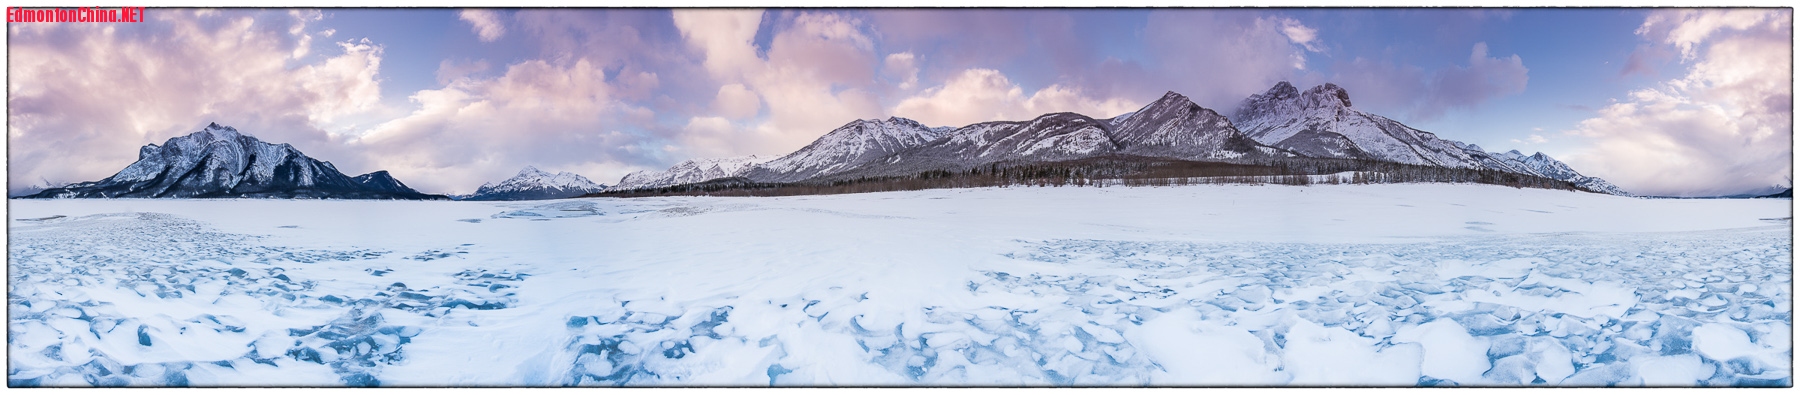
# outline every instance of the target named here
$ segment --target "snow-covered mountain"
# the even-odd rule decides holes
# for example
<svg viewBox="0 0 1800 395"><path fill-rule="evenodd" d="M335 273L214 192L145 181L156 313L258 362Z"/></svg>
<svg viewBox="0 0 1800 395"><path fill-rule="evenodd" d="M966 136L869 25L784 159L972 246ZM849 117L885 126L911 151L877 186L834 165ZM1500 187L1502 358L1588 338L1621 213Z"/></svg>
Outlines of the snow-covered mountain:
<svg viewBox="0 0 1800 395"><path fill-rule="evenodd" d="M483 185L474 193L462 198L462 200L530 200L568 198L605 190L606 186L594 183L585 177L569 172L548 173L528 165L514 176L498 183L488 183Z"/></svg>
<svg viewBox="0 0 1800 395"><path fill-rule="evenodd" d="M947 136L843 172L841 177L891 176L906 175L931 170L962 170L993 163L1045 162L1083 158L1114 153L1119 148L1108 135L1108 127L1102 122L1076 113L1052 113L1024 122L999 121L979 123L950 131Z"/></svg>
<svg viewBox="0 0 1800 395"><path fill-rule="evenodd" d="M859 120L853 121L826 134L805 147L787 155L747 169L742 176L760 182L792 182L827 176L846 171L874 160L939 139L949 132L942 128L930 128L907 118L891 117L884 120Z"/></svg>
<svg viewBox="0 0 1800 395"><path fill-rule="evenodd" d="M270 198L416 199L447 199L441 195L422 194L406 186L382 170L352 178L341 173L330 163L310 158L288 144L271 144L241 133L234 128L213 123L200 131L167 140L163 145L150 144L141 148L139 159L114 175L99 181L77 183L58 188L51 188L27 197L36 198L214 198L237 197Z"/></svg>
<svg viewBox="0 0 1800 395"><path fill-rule="evenodd" d="M1283 80L1265 93L1251 96L1242 102L1230 119L1242 131L1259 142L1312 157L1367 159L1409 164L1457 168L1481 168L1479 164L1455 142L1438 138L1435 134L1412 128L1393 120L1353 108L1348 92L1330 82L1301 92Z"/></svg>
<svg viewBox="0 0 1800 395"><path fill-rule="evenodd" d="M1459 168L1490 169L1567 181L1594 191L1618 195L1628 194L1602 179L1581 175L1561 162L1541 153L1527 157L1515 151L1508 153L1487 152L1476 146L1439 138L1435 134L1412 128L1393 120L1353 108L1348 91L1328 82L1302 92L1284 80L1265 92L1245 99L1231 117L1232 122L1242 131L1259 142L1311 157L1374 160L1419 165Z"/></svg>
<svg viewBox="0 0 1800 395"><path fill-rule="evenodd" d="M747 155L727 158L701 158L684 161L664 171L641 171L629 173L621 179L619 183L608 189L612 191L621 191L648 188L654 188L700 182L721 178L741 176L744 171L757 164L765 163L776 158L768 156Z"/></svg>
<svg viewBox="0 0 1800 395"><path fill-rule="evenodd" d="M1051 113L1026 121L990 121L957 128L932 128L904 118L853 121L826 134L800 150L757 165L740 158L691 160L661 172L639 172L626 176L613 191L694 183L729 177L743 177L751 181L780 183L913 175L928 171L960 171L992 164L1046 163L1112 156L1162 158L1198 161L1261 161L1300 157L1355 159L1463 169L1489 169L1567 181L1597 192L1625 194L1602 179L1584 176L1548 156L1492 153L1353 108L1347 91L1329 82L1303 92L1283 81L1266 92L1245 99L1231 118L1201 106L1173 91L1136 111L1102 120L1075 113Z"/></svg>
<svg viewBox="0 0 1800 395"><path fill-rule="evenodd" d="M1530 174L1553 179L1568 181L1582 187L1593 191L1616 195L1626 196L1630 195L1616 186L1600 178L1582 175L1563 163L1541 152L1527 156L1516 150L1503 153L1488 153L1514 169L1516 173ZM1472 150L1479 151L1480 146L1468 145Z"/></svg>
<svg viewBox="0 0 1800 395"><path fill-rule="evenodd" d="M1077 113L1052 113L1024 122L1000 121L979 123L950 131L947 136L843 172L839 178L907 175L929 170L963 170L995 163L1040 163L1082 159L1113 155L1126 155L1193 160L1210 160L1282 155L1280 150L1260 144L1237 131L1225 117L1192 103L1187 97L1171 92L1137 111L1105 120L1099 120Z"/></svg>

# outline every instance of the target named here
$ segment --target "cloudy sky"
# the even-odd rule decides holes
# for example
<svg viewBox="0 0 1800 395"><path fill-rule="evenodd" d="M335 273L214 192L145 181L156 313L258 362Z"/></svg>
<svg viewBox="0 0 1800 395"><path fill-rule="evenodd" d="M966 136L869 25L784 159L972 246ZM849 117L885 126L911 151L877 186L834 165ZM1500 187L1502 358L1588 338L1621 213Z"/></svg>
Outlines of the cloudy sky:
<svg viewBox="0 0 1800 395"><path fill-rule="evenodd" d="M1792 182L1792 13L1784 9L1578 9L888 10L252 9L149 9L148 22L135 24L16 23L8 25L8 190L105 178L135 160L138 147L195 131L210 122L231 125L266 141L285 142L352 175L383 169L425 193L466 193L530 166L575 172L609 185L634 170L660 169L689 158L786 154L850 120L902 116L936 127L1025 118L1067 110L1102 118L1135 110L1172 89L1222 113L1283 79L1304 88L1330 81L1347 88L1356 107L1492 151L1544 152L1637 194L1721 195Z"/></svg>

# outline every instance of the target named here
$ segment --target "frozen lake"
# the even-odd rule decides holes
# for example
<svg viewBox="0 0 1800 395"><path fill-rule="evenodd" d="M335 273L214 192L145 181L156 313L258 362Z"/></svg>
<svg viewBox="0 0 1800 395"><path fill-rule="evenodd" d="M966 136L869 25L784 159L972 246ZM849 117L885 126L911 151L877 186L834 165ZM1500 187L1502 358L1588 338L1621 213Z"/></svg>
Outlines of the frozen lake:
<svg viewBox="0 0 1800 395"><path fill-rule="evenodd" d="M1322 185L968 189L778 198L665 198L492 202L210 200L9 200L8 379L11 386L320 385L594 385L1520 385L1787 386L1792 381L1792 200L1656 200L1480 185Z"/></svg>

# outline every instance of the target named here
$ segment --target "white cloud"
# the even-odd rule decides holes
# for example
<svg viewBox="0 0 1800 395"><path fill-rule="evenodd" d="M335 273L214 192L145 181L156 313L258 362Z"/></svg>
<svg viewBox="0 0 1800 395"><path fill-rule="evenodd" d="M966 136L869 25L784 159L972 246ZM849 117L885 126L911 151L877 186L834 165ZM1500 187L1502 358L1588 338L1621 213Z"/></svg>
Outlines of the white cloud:
<svg viewBox="0 0 1800 395"><path fill-rule="evenodd" d="M383 49L366 39L356 42L341 42L337 44L343 49L343 55L327 59L321 64L300 69L296 80L305 91L317 93L329 98L342 98L338 100L317 100L308 107L314 121L327 124L339 116L369 110L377 104L380 98L380 89L377 78Z"/></svg>
<svg viewBox="0 0 1800 395"><path fill-rule="evenodd" d="M1538 134L1531 134L1525 139L1511 139L1511 142L1523 144L1537 144L1548 143L1548 139ZM1534 128L1534 130L1541 130L1541 128Z"/></svg>
<svg viewBox="0 0 1800 395"><path fill-rule="evenodd" d="M872 90L875 86L874 72L879 64L873 52L873 40L865 34L860 20L833 13L804 12L793 17L787 26L772 37L765 58L758 57L751 42L763 17L759 10L675 10L675 23L689 46L700 50L707 73L724 86L737 84L759 100L767 115L758 122L740 127L761 138L741 140L728 155L785 153L801 147L827 132L852 120L882 116L882 110ZM740 119L747 111L726 111L720 114ZM714 98L717 104L723 96L747 97L736 93L728 93ZM684 128L682 133L694 133L692 128ZM733 104L745 104L749 100L738 100ZM748 106L729 108L742 110Z"/></svg>
<svg viewBox="0 0 1800 395"><path fill-rule="evenodd" d="M695 158L713 158L737 156L740 147L751 144L761 136L753 130L748 129L722 117L692 117L683 128L683 133L679 138L680 148L675 150Z"/></svg>
<svg viewBox="0 0 1800 395"><path fill-rule="evenodd" d="M1300 45L1312 52L1322 52L1323 48L1318 39L1317 30L1306 26L1299 21L1289 18L1279 18L1280 30L1292 43Z"/></svg>
<svg viewBox="0 0 1800 395"><path fill-rule="evenodd" d="M1781 23L1770 19L1783 17L1777 13L1754 9L1687 9L1683 10L1667 10L1650 15L1635 33L1648 37L1662 37L1662 42L1676 47L1685 59L1692 59L1696 57L1697 48L1701 46L1707 38L1716 33L1728 30L1740 31L1750 29L1766 23Z"/></svg>
<svg viewBox="0 0 1800 395"><path fill-rule="evenodd" d="M759 113L762 104L756 93L749 90L743 85L734 83L721 86L715 97L713 107L715 111L724 116L734 119L744 119L753 117Z"/></svg>
<svg viewBox="0 0 1800 395"><path fill-rule="evenodd" d="M1792 172L1791 18L1788 10L1754 10L1758 15L1738 10L1711 9L1707 10L1665 10L1652 14L1637 32L1647 39L1675 47L1684 53L1685 75L1631 92L1629 96L1599 110L1599 116L1580 122L1572 134L1589 138L1593 145L1567 158L1571 165L1606 179L1634 193L1658 195L1707 195L1728 194L1785 183Z"/></svg>
<svg viewBox="0 0 1800 395"><path fill-rule="evenodd" d="M464 9L457 14L461 20L470 23L473 32L484 42L493 42L503 37L506 30L498 12L485 9Z"/></svg>
<svg viewBox="0 0 1800 395"><path fill-rule="evenodd" d="M987 69L968 69L947 81L943 85L927 89L914 96L900 101L893 111L895 115L912 119L934 126L960 126L989 121L1024 121L1047 113L1062 112L1074 112L1097 118L1106 118L1134 110L1141 106L1121 99L1096 100L1085 96L1078 90L1054 84L1026 97L1023 90L998 71Z"/></svg>
<svg viewBox="0 0 1800 395"><path fill-rule="evenodd" d="M900 82L895 86L902 91L910 90L917 85L919 69L915 55L910 52L888 54L884 63L883 71L886 76Z"/></svg>
<svg viewBox="0 0 1800 395"><path fill-rule="evenodd" d="M703 53L705 67L715 78L726 81L740 80L742 72L753 69L760 61L751 43L762 19L763 10L717 9L677 9L672 11L673 21L689 45L699 48Z"/></svg>

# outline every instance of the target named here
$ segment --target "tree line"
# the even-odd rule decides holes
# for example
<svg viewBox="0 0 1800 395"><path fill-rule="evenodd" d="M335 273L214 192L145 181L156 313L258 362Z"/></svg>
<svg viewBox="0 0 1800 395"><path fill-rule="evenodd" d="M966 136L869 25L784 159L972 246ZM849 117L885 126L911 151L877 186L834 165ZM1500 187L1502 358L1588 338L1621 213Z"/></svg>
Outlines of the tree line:
<svg viewBox="0 0 1800 395"><path fill-rule="evenodd" d="M787 196L921 190L926 189L1029 186L1042 187L1090 187L1219 184L1266 184L1289 185L1329 184L1428 183L1474 183L1515 187L1594 192L1565 181L1488 169L1448 168L1366 160L1321 158L1290 158L1199 161L1127 156L1108 156L1066 161L1039 163L995 163L954 170L928 170L905 176L864 176L823 179L789 183L763 183L737 177L664 187L588 194L582 197L712 196Z"/></svg>

